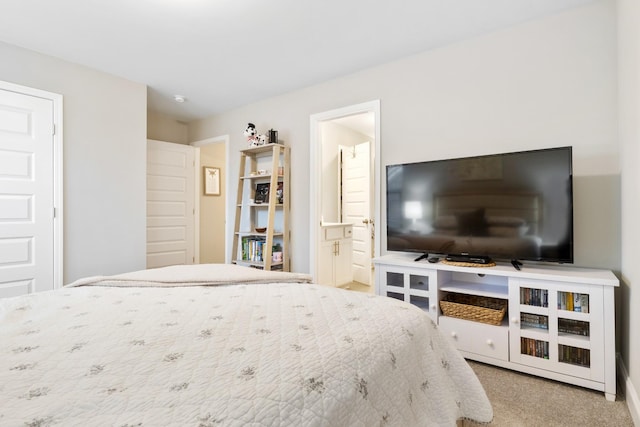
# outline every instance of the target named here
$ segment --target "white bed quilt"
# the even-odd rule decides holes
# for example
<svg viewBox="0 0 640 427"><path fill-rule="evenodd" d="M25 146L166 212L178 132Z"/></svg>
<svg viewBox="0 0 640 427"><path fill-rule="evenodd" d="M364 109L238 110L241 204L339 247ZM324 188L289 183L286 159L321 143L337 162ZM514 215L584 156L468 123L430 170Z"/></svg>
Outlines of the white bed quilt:
<svg viewBox="0 0 640 427"><path fill-rule="evenodd" d="M0 426L285 426L372 426L455 425L455 419L468 418L483 422L492 421L492 409L480 384L464 360L425 314L415 307L387 298L301 283L273 283L220 286L164 287L76 287L0 301Z"/></svg>

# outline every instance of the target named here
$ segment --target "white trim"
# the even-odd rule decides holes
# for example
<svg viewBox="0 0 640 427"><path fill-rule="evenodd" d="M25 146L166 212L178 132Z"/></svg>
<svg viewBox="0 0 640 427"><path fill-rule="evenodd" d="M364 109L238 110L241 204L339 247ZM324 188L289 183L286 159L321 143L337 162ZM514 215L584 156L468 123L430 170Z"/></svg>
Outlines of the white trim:
<svg viewBox="0 0 640 427"><path fill-rule="evenodd" d="M361 113L373 112L375 116L374 165L374 221L375 233L373 258L380 255L380 237L379 222L381 217L380 210L380 148L381 144L380 135L380 99L311 115L310 120L310 240L310 271L315 282L318 276L317 247L320 241L320 222L318 209L321 204L321 147L320 143L319 124L321 122Z"/></svg>
<svg viewBox="0 0 640 427"><path fill-rule="evenodd" d="M200 264L200 200L202 188L202 180L200 177L200 147L194 147L194 181L195 185L194 216L194 264Z"/></svg>
<svg viewBox="0 0 640 427"><path fill-rule="evenodd" d="M200 147L212 144L221 143L225 143L225 164L223 180L225 184L224 194L225 206L225 263L231 263L231 249L233 234L233 228L229 221L227 221L227 216L229 205L230 181L228 178L228 170L230 162L230 148L229 150L230 138L228 134L192 142L190 145L196 148L196 164L199 166L200 162ZM200 207L201 181L197 174L196 184L196 202L195 206L196 212L196 262L199 263L200 229L199 225L200 221ZM198 174L199 168L198 166L196 173Z"/></svg>
<svg viewBox="0 0 640 427"><path fill-rule="evenodd" d="M618 357L618 361L619 373L621 381L620 382L624 387L622 393L625 397L630 414L634 425L640 426L640 397L629 377L628 372L619 354Z"/></svg>
<svg viewBox="0 0 640 427"><path fill-rule="evenodd" d="M62 288L64 280L64 272L63 257L64 253L63 206L63 118L63 96L59 94L2 81L0 81L0 89L51 100L53 104L53 115L52 119L55 131L53 138L53 199L55 214L53 225L54 230L53 243L53 266L54 270L53 277L53 283L54 289Z"/></svg>

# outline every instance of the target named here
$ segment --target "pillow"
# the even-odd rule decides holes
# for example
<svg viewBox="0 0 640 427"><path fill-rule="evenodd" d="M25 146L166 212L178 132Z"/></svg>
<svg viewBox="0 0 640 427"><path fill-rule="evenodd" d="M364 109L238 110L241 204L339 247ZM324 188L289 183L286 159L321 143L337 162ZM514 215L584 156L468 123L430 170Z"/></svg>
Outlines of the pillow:
<svg viewBox="0 0 640 427"><path fill-rule="evenodd" d="M483 236L487 234L487 224L485 220L483 207L472 211L459 213L456 215L459 231L459 235Z"/></svg>

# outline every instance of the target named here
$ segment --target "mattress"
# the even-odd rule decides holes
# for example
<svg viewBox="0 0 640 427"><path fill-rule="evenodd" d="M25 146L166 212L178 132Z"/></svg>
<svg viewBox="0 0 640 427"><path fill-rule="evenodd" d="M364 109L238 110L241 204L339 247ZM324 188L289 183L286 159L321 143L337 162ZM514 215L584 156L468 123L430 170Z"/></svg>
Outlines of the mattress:
<svg viewBox="0 0 640 427"><path fill-rule="evenodd" d="M287 273L258 272L239 266L182 266L83 280L59 290L0 300L0 426L108 425L119 426L403 426L454 425L460 418L489 423L493 411L481 385L457 350L420 309L397 300L306 283L309 277Z"/></svg>

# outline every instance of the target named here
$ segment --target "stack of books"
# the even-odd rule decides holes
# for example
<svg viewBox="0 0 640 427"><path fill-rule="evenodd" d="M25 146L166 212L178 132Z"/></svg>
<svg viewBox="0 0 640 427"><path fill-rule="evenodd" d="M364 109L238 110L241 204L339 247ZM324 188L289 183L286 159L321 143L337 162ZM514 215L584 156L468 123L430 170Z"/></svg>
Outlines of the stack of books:
<svg viewBox="0 0 640 427"><path fill-rule="evenodd" d="M263 262L263 248L266 242L266 238L260 237L250 236L252 237L244 237L242 240L242 261Z"/></svg>
<svg viewBox="0 0 640 427"><path fill-rule="evenodd" d="M521 304L542 307L548 307L548 290L542 289L520 288L520 298Z"/></svg>
<svg viewBox="0 0 640 427"><path fill-rule="evenodd" d="M558 292L558 309L562 310L573 311L578 312L589 313L589 294L584 294L568 292Z"/></svg>

